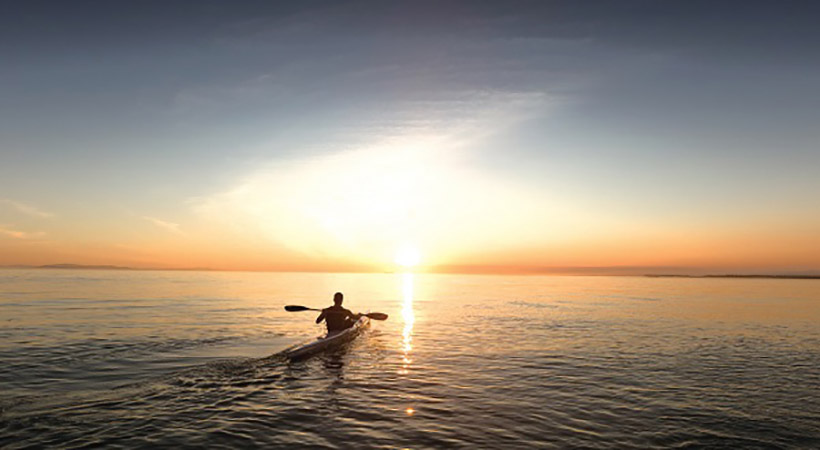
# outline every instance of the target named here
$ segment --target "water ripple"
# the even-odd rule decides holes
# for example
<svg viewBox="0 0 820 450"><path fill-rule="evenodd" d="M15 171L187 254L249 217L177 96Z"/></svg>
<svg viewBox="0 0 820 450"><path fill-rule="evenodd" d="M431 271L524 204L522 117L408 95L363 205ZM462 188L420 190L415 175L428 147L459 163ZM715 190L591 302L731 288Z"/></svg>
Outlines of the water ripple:
<svg viewBox="0 0 820 450"><path fill-rule="evenodd" d="M265 357L194 357L199 352L282 336L307 337L313 334L312 316L289 315L258 293L279 288L282 299L327 280L299 274L270 280L259 276L220 274L218 282L199 274L143 274L134 274L139 289L155 288L156 298L129 301L140 296L114 283L126 292L101 292L87 303L75 292L30 303L18 295L0 304L0 312L13 313L15 320L0 328L0 386L0 447L12 449L33 447L220 448L254 447L377 448L813 448L820 447L820 327L811 307L820 304L819 292L790 293L797 316L764 315L735 317L722 311L744 297L730 291L737 282L721 285L719 296L688 280L656 280L571 277L416 277L413 291L405 288L409 278L350 276L352 285L365 287L379 307L392 316L344 348L294 363L275 353ZM188 292L201 286L239 290L246 283L248 292ZM41 291L0 280L12 292ZM95 316L56 320L80 310ZM747 300L745 309L761 307L760 297ZM105 280L104 273L76 283Z"/></svg>

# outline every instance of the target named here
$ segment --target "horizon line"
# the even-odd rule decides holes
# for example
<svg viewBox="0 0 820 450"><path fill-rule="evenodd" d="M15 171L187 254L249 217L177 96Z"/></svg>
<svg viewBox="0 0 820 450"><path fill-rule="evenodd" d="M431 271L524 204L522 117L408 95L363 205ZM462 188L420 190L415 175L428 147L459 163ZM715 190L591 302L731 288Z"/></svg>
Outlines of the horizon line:
<svg viewBox="0 0 820 450"><path fill-rule="evenodd" d="M157 271L245 272L290 273L353 273L372 274L383 273L387 274L398 273L480 275L533 275L576 276L634 276L664 278L672 277L691 278L714 278L718 277L733 278L820 278L820 270L816 269L762 271L758 270L735 270L700 267L656 266L492 266L451 265L421 266L415 269L399 268L392 270L372 270L348 268L328 270L289 268L246 269L199 267L139 267L104 264L88 264L58 263L56 264L30 265L22 264L0 265L0 269L31 269Z"/></svg>

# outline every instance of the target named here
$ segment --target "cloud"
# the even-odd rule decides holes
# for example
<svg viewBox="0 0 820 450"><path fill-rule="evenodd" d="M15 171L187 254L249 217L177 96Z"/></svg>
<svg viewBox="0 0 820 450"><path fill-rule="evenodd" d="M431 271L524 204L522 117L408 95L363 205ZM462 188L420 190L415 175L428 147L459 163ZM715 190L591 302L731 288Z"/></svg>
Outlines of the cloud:
<svg viewBox="0 0 820 450"><path fill-rule="evenodd" d="M168 222L157 218L146 216L141 217L147 221L157 226L173 233L181 235L184 234L180 229L180 225L176 223Z"/></svg>
<svg viewBox="0 0 820 450"><path fill-rule="evenodd" d="M27 215L35 217L44 218L52 218L54 214L41 210L38 208L29 204L24 203L5 198L0 198L0 203L10 206L20 212Z"/></svg>
<svg viewBox="0 0 820 450"><path fill-rule="evenodd" d="M463 163L458 155L448 156L449 152L456 153L460 143L447 140L418 140L402 144L396 142L305 160L272 163L250 174L231 190L203 199L195 206L196 212L212 223L221 223L238 235L279 244L309 257L349 259L364 263L390 263L398 249L404 246L418 247L428 262L446 259L466 251L515 245L522 240L537 239L546 230L557 228L558 220L547 221L546 216L556 207L541 194L512 180L500 179L485 171Z"/></svg>
<svg viewBox="0 0 820 450"><path fill-rule="evenodd" d="M3 227L0 227L0 234L8 236L14 239L23 240L30 240L40 238L46 235L44 232L29 232L21 231Z"/></svg>
<svg viewBox="0 0 820 450"><path fill-rule="evenodd" d="M526 225L534 223L543 224L556 205L531 187L511 179L500 178L476 164L475 149L496 133L503 131L548 102L549 98L543 93L492 92L432 104L416 104L399 120L386 120L350 132L363 136L359 144L336 142L339 151L299 158L281 158L259 163L227 190L193 200L193 211L210 223L217 223L250 240L274 243L311 257L347 259L379 264L392 261L397 249L409 245L417 246L428 262L444 259L467 249L513 245L522 240L538 238L544 229ZM428 112L428 122L418 126L408 125L408 118L421 117L423 110ZM554 218L547 229L559 226Z"/></svg>

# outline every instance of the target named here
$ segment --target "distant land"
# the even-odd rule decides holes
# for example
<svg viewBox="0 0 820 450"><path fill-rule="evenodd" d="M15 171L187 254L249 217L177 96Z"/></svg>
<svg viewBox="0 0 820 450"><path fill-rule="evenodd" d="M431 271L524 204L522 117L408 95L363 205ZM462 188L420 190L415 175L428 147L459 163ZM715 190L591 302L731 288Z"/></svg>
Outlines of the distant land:
<svg viewBox="0 0 820 450"><path fill-rule="evenodd" d="M51 269L75 269L98 270L138 270L133 268L120 266L108 265L89 265L67 264L53 264L49 265L36 266L36 268Z"/></svg>
<svg viewBox="0 0 820 450"><path fill-rule="evenodd" d="M698 275L672 274L646 274L645 277L670 278L723 278L764 279L820 279L820 275L779 275L765 274L761 275L757 274L720 274Z"/></svg>
<svg viewBox="0 0 820 450"><path fill-rule="evenodd" d="M812 270L799 270L785 271L778 273L757 273L737 274L715 273L726 269L713 268L681 267L631 266L502 266L448 265L432 266L427 271L437 273L470 274L533 275L599 276L625 276L658 277L703 278L771 278L794 279L820 279L820 271Z"/></svg>
<svg viewBox="0 0 820 450"><path fill-rule="evenodd" d="M213 270L208 268L137 268L124 266L106 265L88 265L63 263L61 264L37 265L12 265L0 266L3 269L55 269L78 270L101 270L142 271L208 271Z"/></svg>

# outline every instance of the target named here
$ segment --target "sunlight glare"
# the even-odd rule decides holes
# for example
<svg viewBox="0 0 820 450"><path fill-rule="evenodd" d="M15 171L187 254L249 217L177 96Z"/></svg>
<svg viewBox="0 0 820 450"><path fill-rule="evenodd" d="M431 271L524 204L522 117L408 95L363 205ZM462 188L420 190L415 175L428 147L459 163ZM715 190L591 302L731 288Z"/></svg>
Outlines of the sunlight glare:
<svg viewBox="0 0 820 450"><path fill-rule="evenodd" d="M398 250L396 254L395 259L396 264L406 268L414 267L418 265L420 261L420 253L416 247L409 245L404 245Z"/></svg>
<svg viewBox="0 0 820 450"><path fill-rule="evenodd" d="M413 308L413 274L407 273L402 275L402 292L403 296L402 311L402 315L404 322L404 326L402 334L402 367L398 374L405 375L409 373L410 364L412 363L411 355L412 349L412 334L415 318Z"/></svg>

